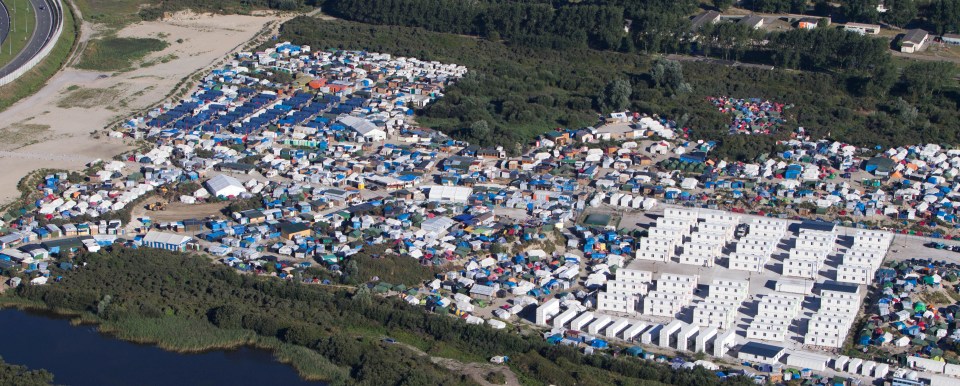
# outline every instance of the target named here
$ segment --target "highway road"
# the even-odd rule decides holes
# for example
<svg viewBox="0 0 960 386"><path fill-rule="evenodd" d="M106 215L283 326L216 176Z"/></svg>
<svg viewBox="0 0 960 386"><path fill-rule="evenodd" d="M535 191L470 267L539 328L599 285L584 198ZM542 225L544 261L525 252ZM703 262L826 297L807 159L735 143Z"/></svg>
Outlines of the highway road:
<svg viewBox="0 0 960 386"><path fill-rule="evenodd" d="M0 78L1 78L17 70L39 53L53 36L61 15L56 12L46 0L30 0L35 12L35 28L30 40L21 52L11 61L7 65L0 69Z"/></svg>
<svg viewBox="0 0 960 386"><path fill-rule="evenodd" d="M2 0L0 0L0 46L2 46L2 43L5 42L10 30L10 24L9 13L6 8L6 6Z"/></svg>

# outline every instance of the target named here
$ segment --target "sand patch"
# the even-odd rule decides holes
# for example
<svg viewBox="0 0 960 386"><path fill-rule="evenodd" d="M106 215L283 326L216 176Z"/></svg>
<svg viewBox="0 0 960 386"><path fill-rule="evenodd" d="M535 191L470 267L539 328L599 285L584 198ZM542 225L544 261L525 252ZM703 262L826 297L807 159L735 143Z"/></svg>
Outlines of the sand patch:
<svg viewBox="0 0 960 386"><path fill-rule="evenodd" d="M45 136L49 134L50 129L49 125L19 122L0 129L0 150L13 150L39 142L44 139Z"/></svg>
<svg viewBox="0 0 960 386"><path fill-rule="evenodd" d="M75 108L94 108L100 106L110 106L115 104L119 101L122 91L118 88L123 84L119 84L110 88L79 88L69 92L58 102L57 106L64 109Z"/></svg>

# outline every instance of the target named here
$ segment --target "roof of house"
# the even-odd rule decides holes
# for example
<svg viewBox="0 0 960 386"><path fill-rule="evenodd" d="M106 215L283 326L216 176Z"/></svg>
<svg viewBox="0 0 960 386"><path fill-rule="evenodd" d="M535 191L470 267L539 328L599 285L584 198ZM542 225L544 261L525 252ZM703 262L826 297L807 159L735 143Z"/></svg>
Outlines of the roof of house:
<svg viewBox="0 0 960 386"><path fill-rule="evenodd" d="M847 22L849 23L846 23L845 27L855 28L876 29L880 30L880 25L873 24L869 24L852 22Z"/></svg>
<svg viewBox="0 0 960 386"><path fill-rule="evenodd" d="M693 18L691 22L691 30L696 31L705 24L714 22L718 20L720 16L719 12L712 10L700 14Z"/></svg>
<svg viewBox="0 0 960 386"><path fill-rule="evenodd" d="M306 224L302 223L286 222L280 222L279 227L282 232L289 234L297 233L309 230L309 228Z"/></svg>
<svg viewBox="0 0 960 386"><path fill-rule="evenodd" d="M800 230L806 229L810 230L819 231L834 232L836 229L836 224L831 222L821 221L803 221L799 226Z"/></svg>
<svg viewBox="0 0 960 386"><path fill-rule="evenodd" d="M896 163L892 159L885 157L873 157L866 161L865 166L876 166L878 171L889 171L894 168Z"/></svg>
<svg viewBox="0 0 960 386"><path fill-rule="evenodd" d="M785 349L782 347L756 342L748 342L741 347L740 352L741 353L767 358L773 358L783 353Z"/></svg>
<svg viewBox="0 0 960 386"><path fill-rule="evenodd" d="M827 281L821 284L821 291L826 291L843 292L848 293L855 294L859 292L859 287L855 285L844 284L839 282L833 281Z"/></svg>
<svg viewBox="0 0 960 386"><path fill-rule="evenodd" d="M738 23L752 27L756 27L764 21L763 17L756 15L749 15L737 21Z"/></svg>
<svg viewBox="0 0 960 386"><path fill-rule="evenodd" d="M494 296L496 292L496 288L489 286L477 284L471 287L470 294L477 294L485 296Z"/></svg>
<svg viewBox="0 0 960 386"><path fill-rule="evenodd" d="M928 36L928 32L924 30L920 29L914 29L907 31L902 39L902 43L906 43L919 44Z"/></svg>
<svg viewBox="0 0 960 386"><path fill-rule="evenodd" d="M72 247L74 248L78 248L82 247L82 243L79 238L74 237L70 238L55 240L46 240L40 243L45 248L49 250L56 247L63 248L68 248Z"/></svg>

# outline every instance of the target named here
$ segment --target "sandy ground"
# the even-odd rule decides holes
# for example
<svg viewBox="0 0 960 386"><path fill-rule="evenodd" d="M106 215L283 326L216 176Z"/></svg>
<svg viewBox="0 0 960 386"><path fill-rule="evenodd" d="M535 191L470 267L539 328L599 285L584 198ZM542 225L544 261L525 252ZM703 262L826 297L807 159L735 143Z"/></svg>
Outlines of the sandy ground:
<svg viewBox="0 0 960 386"><path fill-rule="evenodd" d="M163 21L145 22L129 26L117 32L119 37L147 37L160 38L171 44L165 50L152 54L143 60L153 65L126 72L110 74L67 68L53 77L42 90L0 113L0 172L0 204L17 197L16 183L33 169L46 168L82 169L86 163L96 159L107 159L130 148L132 143L91 134L120 119L130 116L163 100L189 75L217 63L230 53L241 48L268 24L275 26L286 17L276 16L202 15L182 13ZM92 90L110 90L110 92L92 93L97 98L71 98L71 93ZM84 32L96 31L96 26L84 28Z"/></svg>

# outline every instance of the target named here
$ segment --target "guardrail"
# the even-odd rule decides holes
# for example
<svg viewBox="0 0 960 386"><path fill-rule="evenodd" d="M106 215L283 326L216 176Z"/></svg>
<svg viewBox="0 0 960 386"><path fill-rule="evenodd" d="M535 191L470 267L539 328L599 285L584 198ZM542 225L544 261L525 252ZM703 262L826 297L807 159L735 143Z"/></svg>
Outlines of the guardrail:
<svg viewBox="0 0 960 386"><path fill-rule="evenodd" d="M19 68L6 76L0 79L0 86L8 84L12 82L36 66L41 61L48 56L55 46L61 35L63 27L63 6L61 0L45 0L51 8L53 15L53 22L51 26L53 33L48 33L47 38L42 49L27 62Z"/></svg>

